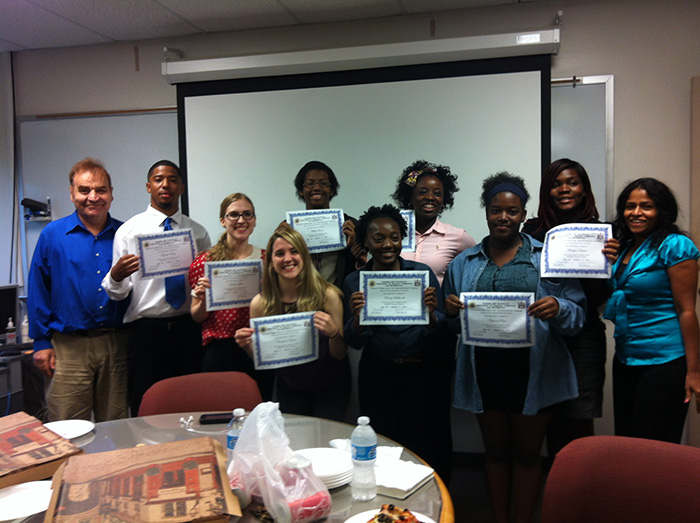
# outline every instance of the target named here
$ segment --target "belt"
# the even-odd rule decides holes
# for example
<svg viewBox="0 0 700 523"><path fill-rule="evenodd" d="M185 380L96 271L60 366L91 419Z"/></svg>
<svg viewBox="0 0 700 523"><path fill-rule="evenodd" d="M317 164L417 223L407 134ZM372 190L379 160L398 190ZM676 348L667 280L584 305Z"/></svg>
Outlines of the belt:
<svg viewBox="0 0 700 523"><path fill-rule="evenodd" d="M424 359L417 357L409 357L405 358L397 358L389 360L396 364L415 363L424 363Z"/></svg>
<svg viewBox="0 0 700 523"><path fill-rule="evenodd" d="M72 334L84 337L97 337L112 333L118 330L117 328L100 328L96 329L83 329L70 332L69 334Z"/></svg>
<svg viewBox="0 0 700 523"><path fill-rule="evenodd" d="M133 322L134 326L138 324L156 328L158 328L170 330L177 326L185 324L194 323L194 321L189 314L175 316L158 318L144 317L138 319Z"/></svg>

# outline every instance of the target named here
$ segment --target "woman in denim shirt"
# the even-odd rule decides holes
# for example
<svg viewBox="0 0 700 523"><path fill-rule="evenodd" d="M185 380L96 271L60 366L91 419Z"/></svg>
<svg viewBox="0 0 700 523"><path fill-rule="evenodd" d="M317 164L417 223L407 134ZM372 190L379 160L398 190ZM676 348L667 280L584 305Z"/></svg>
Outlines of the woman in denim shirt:
<svg viewBox="0 0 700 523"><path fill-rule="evenodd" d="M585 297L577 280L548 280L540 278L540 255L543 244L518 231L526 216L526 204L529 196L522 179L507 173L500 173L484 180L481 202L485 209L490 234L479 244L463 252L449 265L444 282L445 309L450 327L459 332L459 314L464 305L459 299L460 292L534 292L536 301L529 306L528 313L534 317L535 343L532 347L510 348L477 347L461 343L459 347L455 391L455 406L476 413L485 447L485 473L490 499L498 523L510 520L512 494L516 522L532 520L541 489L540 452L550 415L545 407L578 396L577 383L573 363L562 337L576 334L585 321Z"/></svg>

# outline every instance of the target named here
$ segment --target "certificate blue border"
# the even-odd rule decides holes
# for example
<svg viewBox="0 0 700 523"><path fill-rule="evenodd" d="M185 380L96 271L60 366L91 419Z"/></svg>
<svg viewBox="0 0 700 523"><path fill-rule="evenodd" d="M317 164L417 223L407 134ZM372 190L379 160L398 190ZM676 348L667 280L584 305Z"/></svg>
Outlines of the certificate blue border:
<svg viewBox="0 0 700 523"><path fill-rule="evenodd" d="M262 260L226 260L228 261L210 262L205 263L205 276L208 277L210 282L212 281L212 271L222 268L235 267L258 266L260 270L260 278L258 282L258 293L260 293L262 288L262 275L263 265ZM207 302L207 308L224 306L228 308L234 308L244 306L248 306L251 300L249 299L245 299L217 302L213 300L213 293L210 292L208 301Z"/></svg>
<svg viewBox="0 0 700 523"><path fill-rule="evenodd" d="M543 268L548 273L546 277L556 277L556 275L570 276L580 276L584 277L588 275L593 276L593 275L609 277L610 262L606 257L604 269L600 270L590 269L554 269L550 265L549 243L546 241L550 234L556 234L563 231L599 231L604 234L604 240L607 241L611 231L609 227L601 226L606 224L596 224L586 225L582 224L580 225L570 225L558 226L555 230L551 230L547 232L543 249Z"/></svg>
<svg viewBox="0 0 700 523"><path fill-rule="evenodd" d="M253 335L255 338L255 348L257 359L259 363L257 369L262 369L273 365L277 367L281 364L287 364L292 365L312 361L318 358L319 349L318 344L318 332L313 323L314 310L309 312L305 312L264 317L255 318L255 331ZM307 318L310 319L310 327L312 331L312 354L307 356L299 357L286 358L269 361L263 361L259 348L260 344L259 331L260 326L283 323L287 323Z"/></svg>
<svg viewBox="0 0 700 523"><path fill-rule="evenodd" d="M172 236L188 236L191 253L192 261L194 260L196 254L192 229L179 229L181 230L166 231L152 234L140 235L137 236L139 257L143 260L143 243L149 240ZM184 272L183 272L182 268L169 270L148 272L144 268L141 272L141 278L147 278L166 277L168 276L186 274L189 268L189 264Z"/></svg>
<svg viewBox="0 0 700 523"><path fill-rule="evenodd" d="M492 346L497 346L506 347L512 345L516 345L525 348L525 344L534 345L534 331L532 328L535 320L526 322L526 334L524 338L511 340L504 340L489 338L471 338L469 334L469 326L468 317L469 307L467 303L462 312L463 325L462 332L464 338L462 342L476 345L489 343ZM509 293L489 294L479 292L480 296L470 296L466 299L474 301L485 300L522 300L526 302L526 309L532 304L532 294Z"/></svg>
<svg viewBox="0 0 700 523"><path fill-rule="evenodd" d="M291 211L287 211L288 222L293 229L294 227L294 218L312 215L319 215L326 214L335 215L339 234L339 242L314 247L308 246L310 253L316 253L343 250L347 245L347 241L343 233L342 229L344 221L344 214L342 209L322 209L320 210L313 210Z"/></svg>
<svg viewBox="0 0 700 523"><path fill-rule="evenodd" d="M382 279L386 280L395 279L421 279L421 297L425 296L425 291L429 284L429 278L428 271L362 271L361 274L364 273L364 284L361 289L367 297L367 287L370 280L375 279ZM396 322L405 321L413 324L419 321L429 323L429 315L428 308L423 305L421 315L417 316L369 316L366 306L362 308L361 317L362 322L366 321L373 322L385 321L388 322ZM373 325L379 325L377 322Z"/></svg>
<svg viewBox="0 0 700 523"><path fill-rule="evenodd" d="M400 212L402 216L406 222L407 226L407 232L406 236L403 240L402 245L402 251L409 252L416 252L415 218L415 212L412 210L401 210Z"/></svg>

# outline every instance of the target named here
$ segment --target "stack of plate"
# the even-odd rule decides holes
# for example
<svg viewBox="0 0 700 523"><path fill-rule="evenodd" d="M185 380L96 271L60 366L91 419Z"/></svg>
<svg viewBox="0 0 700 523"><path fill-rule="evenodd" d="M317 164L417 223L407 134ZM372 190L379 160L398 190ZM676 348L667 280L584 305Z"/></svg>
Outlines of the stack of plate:
<svg viewBox="0 0 700 523"><path fill-rule="evenodd" d="M337 449L325 447L321 448L312 448L300 450L295 452L311 461L313 471L323 482L328 489L336 488L346 484L351 480L353 471L350 453Z"/></svg>

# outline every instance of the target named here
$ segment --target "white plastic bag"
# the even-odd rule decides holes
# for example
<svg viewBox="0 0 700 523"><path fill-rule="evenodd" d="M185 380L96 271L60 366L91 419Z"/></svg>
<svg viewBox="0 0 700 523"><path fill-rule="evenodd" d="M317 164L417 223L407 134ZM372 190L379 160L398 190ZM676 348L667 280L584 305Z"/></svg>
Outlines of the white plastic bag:
<svg viewBox="0 0 700 523"><path fill-rule="evenodd" d="M305 458L295 455L289 446L289 440L284 430L284 420L276 403L268 402L257 405L246 420L233 453L233 461L229 463L228 472L231 487L238 497L242 507L246 507L254 497L261 499L276 523L307 523L329 516L332 507L330 495L324 484L312 471L310 462Z"/></svg>

